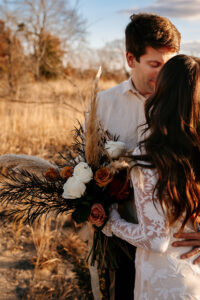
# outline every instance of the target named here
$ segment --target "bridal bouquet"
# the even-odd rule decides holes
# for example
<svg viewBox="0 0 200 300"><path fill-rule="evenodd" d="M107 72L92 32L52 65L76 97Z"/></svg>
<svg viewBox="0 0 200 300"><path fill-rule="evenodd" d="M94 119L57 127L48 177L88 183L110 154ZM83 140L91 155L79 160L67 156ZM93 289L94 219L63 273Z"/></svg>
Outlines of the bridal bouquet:
<svg viewBox="0 0 200 300"><path fill-rule="evenodd" d="M125 201L130 198L131 194L128 157L125 144L119 141L116 136L111 136L108 132L104 131L97 119L97 113L96 88L92 97L90 113L86 121L86 131L80 123L74 130L74 143L67 149L66 154L61 156L65 159L64 167L55 166L55 168L50 168L42 177L22 169L10 172L1 180L0 203L8 205L6 210L1 213L1 218L5 221L9 219L13 221L21 222L31 224L43 215L66 213L71 213L74 221L79 224L86 222L90 222L94 229L94 236L93 245L90 253L91 257L91 263L98 261L98 267L106 267L109 265L114 268L117 266L113 251L113 245L110 238L103 235L101 231L107 221L109 214L109 208L113 203Z"/></svg>

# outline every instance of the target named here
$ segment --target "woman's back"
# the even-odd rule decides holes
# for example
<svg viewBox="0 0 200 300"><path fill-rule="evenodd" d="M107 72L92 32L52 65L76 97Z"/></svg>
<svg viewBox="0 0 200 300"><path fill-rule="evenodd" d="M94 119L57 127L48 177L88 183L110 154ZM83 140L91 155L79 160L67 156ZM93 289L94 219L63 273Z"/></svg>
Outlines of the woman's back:
<svg viewBox="0 0 200 300"><path fill-rule="evenodd" d="M144 239L140 241L140 247L137 248L136 257L136 271L135 300L139 300L143 299L147 300L184 300L200 300L200 265L193 265L194 256L190 259L184 260L180 259L181 254L188 251L189 247L175 248L171 246L172 242L175 241L173 234L178 232L181 226L181 220L169 227L166 223L166 217L161 208L159 203L156 202L156 209L152 200L152 193L155 187L157 180L157 175L155 170L142 168L138 167L132 171L132 179L134 187L136 206L140 216L138 216L141 221L140 225L143 229L146 240L144 244ZM192 223L188 222L184 229L184 232L190 232L194 231ZM138 172L140 173L138 177Z"/></svg>

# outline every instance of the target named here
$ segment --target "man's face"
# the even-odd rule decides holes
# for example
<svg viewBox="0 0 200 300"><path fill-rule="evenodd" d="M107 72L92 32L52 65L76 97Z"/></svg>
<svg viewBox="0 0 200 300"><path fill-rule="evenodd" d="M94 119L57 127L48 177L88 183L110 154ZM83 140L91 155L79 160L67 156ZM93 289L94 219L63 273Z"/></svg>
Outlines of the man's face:
<svg viewBox="0 0 200 300"><path fill-rule="evenodd" d="M146 97L150 96L154 91L155 89L155 84L157 76L160 70L165 63L172 57L177 54L174 50L166 47L158 48L160 49L155 49L147 45L146 49L146 53L140 57L139 63L132 54L133 53L127 52L126 56L128 64L131 69L132 67L132 79L136 89L138 90L140 94Z"/></svg>

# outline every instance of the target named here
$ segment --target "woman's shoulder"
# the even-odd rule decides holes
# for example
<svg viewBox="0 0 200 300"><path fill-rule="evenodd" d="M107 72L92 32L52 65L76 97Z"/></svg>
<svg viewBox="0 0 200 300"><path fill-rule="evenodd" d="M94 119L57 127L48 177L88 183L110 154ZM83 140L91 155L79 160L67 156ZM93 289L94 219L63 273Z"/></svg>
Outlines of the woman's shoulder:
<svg viewBox="0 0 200 300"><path fill-rule="evenodd" d="M134 177L136 181L138 180L140 181L146 179L150 179L152 180L154 184L157 177L157 173L155 168L150 167L150 163L143 160L139 158L136 157L139 156L144 155L146 154L145 149L140 147L136 147L133 152L132 154L134 157L135 165L132 169L132 180Z"/></svg>

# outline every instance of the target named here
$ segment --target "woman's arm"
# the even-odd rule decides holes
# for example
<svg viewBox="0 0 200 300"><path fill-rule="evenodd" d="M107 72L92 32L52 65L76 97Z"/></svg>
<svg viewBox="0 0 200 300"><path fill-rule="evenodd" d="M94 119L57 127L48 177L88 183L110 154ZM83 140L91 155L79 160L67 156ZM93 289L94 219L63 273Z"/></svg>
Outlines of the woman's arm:
<svg viewBox="0 0 200 300"><path fill-rule="evenodd" d="M164 214L158 201L156 201L156 193L154 196L156 203L156 207L155 207L152 199L152 195L155 185L156 181L155 170L148 169L144 168L135 167L131 172L131 177L134 189L134 195L137 212L138 220L139 224L130 223L121 218L119 214L115 208L111 210L109 223L106 227L110 228L113 234L135 246L159 252L165 252L168 247L170 238L169 233L169 229L166 218Z"/></svg>

